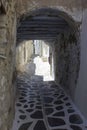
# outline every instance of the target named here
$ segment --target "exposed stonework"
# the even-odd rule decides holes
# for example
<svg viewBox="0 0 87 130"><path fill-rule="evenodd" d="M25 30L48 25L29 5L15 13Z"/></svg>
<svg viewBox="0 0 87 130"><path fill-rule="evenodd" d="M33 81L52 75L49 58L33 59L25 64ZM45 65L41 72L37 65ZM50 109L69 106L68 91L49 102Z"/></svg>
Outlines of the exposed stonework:
<svg viewBox="0 0 87 130"><path fill-rule="evenodd" d="M87 67L86 69L87 63L84 61L87 61L86 56L87 49L86 44L87 41L86 36L87 38L86 33L87 34L85 29L87 28L86 16L87 12L86 13L87 5L87 1L85 0L50 0L24 0L15 0L17 1L11 0L0 0L0 82L0 130L10 130L12 124L14 113L14 104L15 90L14 83L13 85L16 76L15 75L15 62L16 42L16 18L20 19L20 17L24 15L25 17L33 11L42 8L50 8L59 10L59 15L65 19L69 24L70 25L76 24L76 26L79 26L81 30L79 30L81 35L81 41L80 39L81 44L76 45L72 44L68 44L67 49L66 47L65 52L61 51L60 50L61 45L59 45L59 49L55 51L59 51L60 53L56 53L60 57L58 63L61 62L63 68L61 69L59 70L60 74L60 77L58 82L63 85L64 85L69 88L70 93L74 96L75 88L75 84L77 81L77 75L79 68L77 71L77 66L79 67L79 63L81 61L80 71L79 76L78 85L76 89L76 103L87 118L87 104L86 100L87 96L87 79L87 71L86 73ZM81 56L80 61L78 56L80 47L81 47ZM56 63L56 69L58 73L57 64ZM61 60L61 57L63 55L65 56ZM66 73L67 68L68 67L68 73ZM68 79L66 79L66 75L68 75ZM61 40L59 40L59 42L64 42ZM63 64L63 59L64 59L65 63ZM67 67L65 65L66 61L67 63ZM65 77L61 78L63 74L64 76ZM58 45L54 46L58 48ZM62 68L59 65L61 64L58 64L59 67ZM66 84L64 84L65 82L66 80ZM64 55L65 53L67 56ZM62 82L60 82L61 79ZM74 27L73 25L72 28ZM81 32L82 29L82 34ZM67 59L65 58L68 57ZM69 67L68 65L69 62Z"/></svg>
<svg viewBox="0 0 87 130"><path fill-rule="evenodd" d="M70 94L73 99L74 99L75 90L77 82L79 69L80 62L79 64L80 50L80 46L78 42L77 41L77 40L74 35L67 32L67 36L66 34L62 34L58 36L58 40L56 41L56 45L54 47L54 58L55 62L54 60L55 64L55 74L56 82L66 89L69 94Z"/></svg>
<svg viewBox="0 0 87 130"><path fill-rule="evenodd" d="M14 8L14 4L11 0L9 3L5 1L2 1L2 3L3 7L6 12L6 13L1 10L0 17L0 82L1 80L0 85L0 129L3 130L9 130L12 125L13 116L14 110L14 86L12 84L12 77L14 69L12 68L14 68L13 65L14 67L15 50L16 30L16 20Z"/></svg>
<svg viewBox="0 0 87 130"><path fill-rule="evenodd" d="M19 17L22 13L23 14L30 13L30 11L41 8L50 8L57 9L61 12L59 13L62 13L62 11L69 15L71 17L77 21L81 21L82 17L81 14L82 16L82 5L81 0L77 1L79 0L75 1L77 0L65 0L67 1L61 0L50 0L52 1L48 0L25 0L25 2L22 1L24 0L21 0L17 1L17 10L18 12L17 13ZM66 17L65 15L64 17Z"/></svg>

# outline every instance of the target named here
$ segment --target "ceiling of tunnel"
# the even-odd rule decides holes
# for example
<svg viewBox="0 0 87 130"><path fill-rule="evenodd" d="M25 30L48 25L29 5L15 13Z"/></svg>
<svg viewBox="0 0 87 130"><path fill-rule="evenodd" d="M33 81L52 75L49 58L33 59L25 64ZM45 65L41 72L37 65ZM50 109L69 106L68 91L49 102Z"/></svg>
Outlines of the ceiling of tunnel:
<svg viewBox="0 0 87 130"><path fill-rule="evenodd" d="M27 40L49 40L47 41L51 40L55 40L60 32L61 33L62 33L69 29L69 25L68 24L64 19L59 16L54 15L51 11L49 14L49 12L42 10L41 9L41 13L39 9L39 13L37 12L33 13L33 15L28 16L21 20L17 30L17 39L18 41Z"/></svg>

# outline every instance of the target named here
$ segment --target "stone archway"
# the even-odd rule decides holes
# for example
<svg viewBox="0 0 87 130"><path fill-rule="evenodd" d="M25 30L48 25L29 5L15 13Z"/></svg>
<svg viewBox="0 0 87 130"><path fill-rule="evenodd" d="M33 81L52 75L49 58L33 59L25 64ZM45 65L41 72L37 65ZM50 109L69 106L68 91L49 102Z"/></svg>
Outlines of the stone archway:
<svg viewBox="0 0 87 130"><path fill-rule="evenodd" d="M51 8L59 10L62 12L64 12L70 16L72 16L72 18L76 21L81 22L82 16L82 1L80 0L79 1L71 0L72 1L67 0L67 2L62 0L63 1L59 0L50 0L52 1L48 0L41 0L43 1L37 0L32 0L34 1L29 0L25 0L25 3L23 3L23 0L18 0L16 6L17 4L17 16L19 17L24 14L26 14L34 10L36 10L42 8Z"/></svg>
<svg viewBox="0 0 87 130"><path fill-rule="evenodd" d="M47 1L41 0L36 0L32 1L26 0L24 4L22 0L18 0L19 4L14 4L13 0L7 2L6 0L1 0L0 3L0 8L1 6L1 2L3 3L3 7L6 6L4 7L6 8L2 8L3 13L6 13L6 18L5 22L7 21L5 30L6 36L6 40L7 40L6 44L3 44L2 46L2 44L1 40L3 40L4 36L3 34L1 39L1 36L0 39L0 44L2 47L2 48L0 47L0 52L4 52L5 56L6 57L0 57L0 69L1 67L0 74L0 80L1 78L0 87L0 107L0 129L5 130L5 129L9 129L11 126L12 121L13 117L13 109L14 104L13 100L14 92L12 85L12 79L14 68L15 50L16 32L16 15L15 13L17 10L17 17L20 18L23 14L27 14L33 10L37 9L46 8L51 8L60 10L60 12L65 12L64 14L62 13L62 17L65 18L71 27L74 27L74 31L77 33L75 35L78 42L78 46L75 47L79 50L76 53L76 55L79 56L80 49L79 38L79 28L82 18L82 9L81 0L67 0L67 3L66 1L58 0L45 0ZM86 64L85 62L86 58L84 58L86 54L84 51L85 45L86 47L86 35L84 38L83 36L86 31L85 29L86 27L86 22L84 25L85 20L84 19L84 23L82 20L84 27L82 27L83 31L83 34L81 34L82 38L81 45L82 52L81 62L82 62L81 66L81 70L80 77L81 75L80 81L82 81L79 83L80 87L80 89L78 85L77 93L76 94L78 95L76 104L80 104L78 105L85 114L87 110L87 108L86 110L84 99L86 99L86 94L84 94L84 91L87 90L86 87L86 85L82 88L82 84L84 83L84 78L85 76L85 84L86 84L86 73L84 76L85 69L86 71ZM59 43L61 40L60 40L62 36L66 39L66 35L65 34L59 36L58 40L56 40L56 44L57 43L59 39ZM3 19L1 13L1 8L0 10L0 19L1 21ZM0 20L0 32L2 34L1 28L2 30L1 22ZM78 57L78 68L80 62ZM83 69L83 60L84 62L84 72ZM5 45L5 48L3 50L3 46L4 45ZM75 85L73 90L75 90L76 85ZM82 99L81 102L78 100L82 98ZM83 42L84 40L84 47L83 49ZM83 17L85 16L86 17L87 12ZM15 6L16 8L17 6L16 11L15 10ZM79 69L75 71L75 72L79 70ZM82 77L81 74L82 74L83 74ZM87 18L83 18L85 19ZM64 42L63 40L62 42ZM84 53L83 55L83 51ZM4 9L6 10L3 10ZM4 22L3 23L4 25ZM55 51L55 48L54 49ZM77 78L76 79L77 81Z"/></svg>
<svg viewBox="0 0 87 130"><path fill-rule="evenodd" d="M46 40L49 42L49 46L51 43L51 49L52 47L53 54L55 58L54 57L55 71L55 79L57 83L64 87L64 90L65 88L74 100L75 95L75 91L78 77L79 73L80 59L80 53L79 30L79 23L74 21L74 19L66 13L57 9L51 8L38 8L40 9L36 9L24 14L20 17L18 29L18 32L21 34L17 36L22 40L20 37L21 35L23 39L23 37L22 32L25 31L25 35L27 33L29 33L28 37L25 37L24 40L26 40L26 39L31 40L37 40L34 38L42 38L41 36L43 36L43 41L44 40ZM60 20L61 20L62 24L59 23L61 28L65 21L66 26L65 30L57 32L58 33L59 33L57 38L57 34L54 39L52 39L53 33L50 31L54 31L53 30L49 30L51 27L50 25L49 27L49 23L46 23L46 19L49 19L54 18L56 24L57 24L58 20L56 20L57 18ZM38 24L44 24L44 22L40 23L39 22L37 18L38 16L40 21L41 20L40 18L44 17L45 23L46 24L48 25L48 32L45 29L44 33L45 35L45 31L46 31L46 35L50 34L49 32L51 32L51 40L50 41L48 36L47 38L45 37L47 36L43 35L39 36L39 32L38 30L40 27L40 33L42 33L43 34L41 31L40 25L35 28L34 29L34 34L37 34L33 37L33 30L32 28L36 21ZM26 30L22 30L22 27L25 21L26 23L28 20L28 24L27 28L30 28L31 32L26 32ZM59 27L51 25L55 28L58 29L58 28ZM32 23L32 19L33 19L34 23ZM20 27L22 31L21 33L20 31ZM29 24L29 20L30 22L30 27ZM35 18L36 20L35 22L34 20ZM28 39L29 37L31 39ZM56 18L55 20L55 16ZM33 38L31 38L32 36ZM53 41L53 45L52 43ZM57 67L58 65L58 69ZM41 26L42 28L42 25ZM48 38L48 40L47 39Z"/></svg>

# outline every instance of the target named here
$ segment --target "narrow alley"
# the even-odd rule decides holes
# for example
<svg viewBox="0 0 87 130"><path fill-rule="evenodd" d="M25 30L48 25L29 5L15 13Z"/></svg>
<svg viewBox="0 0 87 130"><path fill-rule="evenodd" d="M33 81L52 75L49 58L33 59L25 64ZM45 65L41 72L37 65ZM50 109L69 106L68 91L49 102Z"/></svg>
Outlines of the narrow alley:
<svg viewBox="0 0 87 130"><path fill-rule="evenodd" d="M70 98L60 86L56 85L54 81L51 79L49 75L49 67L45 68L44 69L44 61L41 70L40 67L39 68L37 71L37 74L39 75L30 76L31 72L31 69L33 72L33 66L31 63L27 65L27 68L29 67L31 68L30 71L27 69L27 71L24 73L19 74L17 78L17 92L15 108L15 118L12 130L86 130L86 123L84 118L81 114L77 109L73 103ZM37 58L38 62L37 63L39 62L39 66L40 66L40 64L39 59L41 58ZM47 72L44 75L43 70ZM49 81L44 81L44 79L47 80ZM46 78L45 79L46 76L50 78ZM46 65L47 63L47 62L45 63Z"/></svg>
<svg viewBox="0 0 87 130"><path fill-rule="evenodd" d="M0 130L87 130L87 0L0 0Z"/></svg>
<svg viewBox="0 0 87 130"><path fill-rule="evenodd" d="M17 81L18 91L18 96L16 102L16 108L15 119L14 123L13 130L85 130L87 129L84 118L81 115L65 92L58 86L52 81L46 82L48 81L44 81L43 83L43 77L39 76L34 76L30 79L29 79L27 74L25 74L19 76Z"/></svg>
<svg viewBox="0 0 87 130"><path fill-rule="evenodd" d="M87 130L87 124L85 119L80 112L75 106L72 101L74 101L75 93L76 89L75 86L77 81L79 65L79 44L77 35L75 32L76 27L68 23L65 19L59 16L57 10L52 10L48 8L46 9L43 8L32 12L28 15L20 19L18 28L17 29L17 35L16 58L16 69L18 73L17 82L17 88L15 112L15 118L12 130L68 130Z"/></svg>

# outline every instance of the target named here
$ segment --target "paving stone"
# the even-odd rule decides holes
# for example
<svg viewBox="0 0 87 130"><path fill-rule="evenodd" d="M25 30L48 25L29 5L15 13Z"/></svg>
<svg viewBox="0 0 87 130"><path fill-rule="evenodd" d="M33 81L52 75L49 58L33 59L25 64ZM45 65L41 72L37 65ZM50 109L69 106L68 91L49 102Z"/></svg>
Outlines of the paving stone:
<svg viewBox="0 0 87 130"><path fill-rule="evenodd" d="M63 104L63 101L61 100L57 100L59 101L55 101L54 104L60 104L58 105Z"/></svg>
<svg viewBox="0 0 87 130"><path fill-rule="evenodd" d="M71 106L71 103L66 103L66 106Z"/></svg>
<svg viewBox="0 0 87 130"><path fill-rule="evenodd" d="M76 111L73 109L68 109L68 111L67 109L68 113L74 113Z"/></svg>
<svg viewBox="0 0 87 130"><path fill-rule="evenodd" d="M59 99L63 99L61 98L65 97L65 95L61 95L57 98Z"/></svg>
<svg viewBox="0 0 87 130"><path fill-rule="evenodd" d="M46 115L50 115L51 114L54 112L53 108L47 108L45 109Z"/></svg>
<svg viewBox="0 0 87 130"><path fill-rule="evenodd" d="M46 104L45 103L45 107L52 107L52 105Z"/></svg>
<svg viewBox="0 0 87 130"><path fill-rule="evenodd" d="M62 126L66 124L64 120L60 118L54 118L48 117L48 121L50 126L52 127L57 126Z"/></svg>
<svg viewBox="0 0 87 130"><path fill-rule="evenodd" d="M54 130L70 130L68 129L64 129L61 128L57 129L51 129Z"/></svg>
<svg viewBox="0 0 87 130"><path fill-rule="evenodd" d="M30 104L31 109L33 106L34 108L34 104Z"/></svg>
<svg viewBox="0 0 87 130"><path fill-rule="evenodd" d="M26 109L26 111L30 113L31 112L33 112L33 109Z"/></svg>
<svg viewBox="0 0 87 130"><path fill-rule="evenodd" d="M73 129L71 130L81 130L83 129L79 126L73 125L69 126Z"/></svg>
<svg viewBox="0 0 87 130"><path fill-rule="evenodd" d="M64 111L60 111L62 112L57 112L54 114L52 115L55 116L60 117L58 116L62 117L66 116L65 115Z"/></svg>
<svg viewBox="0 0 87 130"><path fill-rule="evenodd" d="M77 124L82 124L83 122L81 118L78 114L72 114L74 115L70 115L69 119L70 123Z"/></svg>
<svg viewBox="0 0 87 130"><path fill-rule="evenodd" d="M24 114L25 112L23 110L19 110L20 113Z"/></svg>
<svg viewBox="0 0 87 130"><path fill-rule="evenodd" d="M68 99L68 97L66 97L62 100L67 101Z"/></svg>
<svg viewBox="0 0 87 130"><path fill-rule="evenodd" d="M23 120L26 118L26 115L20 115L19 118Z"/></svg>
<svg viewBox="0 0 87 130"><path fill-rule="evenodd" d="M35 124L34 130L47 130L46 125L45 127L44 121L40 120L38 122L37 120L36 126Z"/></svg>
<svg viewBox="0 0 87 130"><path fill-rule="evenodd" d="M28 108L28 104L27 106L25 103L24 108Z"/></svg>
<svg viewBox="0 0 87 130"><path fill-rule="evenodd" d="M44 102L47 103L52 103L53 99L54 98L48 97L44 97Z"/></svg>
<svg viewBox="0 0 87 130"><path fill-rule="evenodd" d="M21 103L26 103L28 101L24 100L20 100Z"/></svg>
<svg viewBox="0 0 87 130"><path fill-rule="evenodd" d="M37 109L42 109L42 106L36 106Z"/></svg>
<svg viewBox="0 0 87 130"><path fill-rule="evenodd" d="M26 123L22 124L18 130L28 130L28 129L32 123L33 122L28 122L30 123Z"/></svg>
<svg viewBox="0 0 87 130"><path fill-rule="evenodd" d="M23 104L19 103L16 103L16 106L21 106Z"/></svg>
<svg viewBox="0 0 87 130"><path fill-rule="evenodd" d="M42 111L36 110L38 111L36 111L32 114L31 115L32 118L37 119L43 119L43 115Z"/></svg>
<svg viewBox="0 0 87 130"><path fill-rule="evenodd" d="M63 106L58 106L57 105L56 110L58 110L58 111L63 109Z"/></svg>

